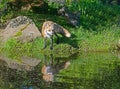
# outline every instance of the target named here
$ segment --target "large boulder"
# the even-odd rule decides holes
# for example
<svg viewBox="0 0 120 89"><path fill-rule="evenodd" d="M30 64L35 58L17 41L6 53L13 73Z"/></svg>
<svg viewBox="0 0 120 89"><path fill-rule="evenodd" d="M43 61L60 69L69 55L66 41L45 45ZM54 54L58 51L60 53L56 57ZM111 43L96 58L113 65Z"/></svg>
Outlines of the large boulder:
<svg viewBox="0 0 120 89"><path fill-rule="evenodd" d="M19 16L11 20L7 26L4 30L4 31L1 32L0 35L2 41L5 42L9 39L11 38L15 38L20 41L23 42L28 42L33 40L37 37L40 37L41 35L40 31L38 29L35 24L32 20L32 19L29 18L25 16Z"/></svg>
<svg viewBox="0 0 120 89"><path fill-rule="evenodd" d="M6 67L13 69L22 70L30 71L34 70L34 68L35 66L36 68L37 64L38 66L41 61L40 59L28 57L27 56L21 57L20 56L19 60L15 59L17 60L9 58L5 56L0 56L0 62L4 62L2 63L6 65Z"/></svg>

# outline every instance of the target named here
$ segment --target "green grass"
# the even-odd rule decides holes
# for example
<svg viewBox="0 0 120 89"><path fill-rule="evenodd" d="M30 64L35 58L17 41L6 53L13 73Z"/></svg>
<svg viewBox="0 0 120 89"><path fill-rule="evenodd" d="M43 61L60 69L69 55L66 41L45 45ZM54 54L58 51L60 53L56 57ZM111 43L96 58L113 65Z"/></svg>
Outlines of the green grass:
<svg viewBox="0 0 120 89"><path fill-rule="evenodd" d="M64 54L65 53L69 53L71 54L75 52L76 51L106 51L113 50L115 47L117 43L120 38L120 32L119 23L118 25L120 18L120 6L114 6L100 4L99 2L91 2L82 0L78 5L74 5L68 6L71 11L80 10L81 12L81 23L80 27L76 28L71 27L70 25L64 17L56 15L44 14L39 14L31 12L14 12L15 14L10 15L11 12L6 15L7 16L15 17L21 15L25 15L32 19L34 19L33 20L38 28L41 29L42 23L46 20L50 20L54 21L59 24L66 28L71 32L72 36L71 38L67 38L60 36L60 43L62 43L58 45L54 42L54 50L52 51L48 48L50 48L50 43L48 39L47 41L47 47L44 51L42 48L43 48L43 39L41 38L37 39L34 41L30 43L25 43L23 44L13 39L10 40L0 49L10 51L19 51L23 53L25 52L25 53L30 55L29 53L33 52L33 54L39 51L39 52L51 54L49 53L56 53L56 52L60 55ZM56 38L54 38L54 40L55 42Z"/></svg>
<svg viewBox="0 0 120 89"><path fill-rule="evenodd" d="M101 31L97 33L95 32L87 32L89 31L84 32L82 31L80 35L79 34L78 38L79 36L81 41L79 41L79 46L82 46L80 48L83 50L90 51L88 50L95 51L109 51L110 49L115 47L117 43L120 36L119 35L120 31L118 27L110 27L112 28L108 28L104 29Z"/></svg>

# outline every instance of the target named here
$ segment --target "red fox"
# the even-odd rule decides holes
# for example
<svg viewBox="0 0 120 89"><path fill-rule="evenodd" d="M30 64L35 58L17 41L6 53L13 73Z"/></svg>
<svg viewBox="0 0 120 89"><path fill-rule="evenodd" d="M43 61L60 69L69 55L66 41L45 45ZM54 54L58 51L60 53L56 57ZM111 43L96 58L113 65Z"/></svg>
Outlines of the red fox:
<svg viewBox="0 0 120 89"><path fill-rule="evenodd" d="M44 50L46 47L46 38L49 38L51 43L50 49L52 50L53 48L53 36L54 34L57 38L57 42L56 42L58 45L59 41L59 35L58 37L57 33L62 35L66 37L71 37L71 35L69 31L68 31L63 27L54 22L50 21L45 21L42 26L42 31L41 32L42 36L44 39Z"/></svg>

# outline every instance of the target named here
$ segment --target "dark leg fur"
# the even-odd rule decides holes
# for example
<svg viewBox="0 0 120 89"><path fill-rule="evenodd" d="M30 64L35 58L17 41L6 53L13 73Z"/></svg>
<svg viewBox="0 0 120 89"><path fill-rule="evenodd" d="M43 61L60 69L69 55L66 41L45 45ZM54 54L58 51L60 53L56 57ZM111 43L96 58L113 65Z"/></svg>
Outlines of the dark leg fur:
<svg viewBox="0 0 120 89"><path fill-rule="evenodd" d="M44 38L44 45L43 49L47 48L46 47L46 38Z"/></svg>
<svg viewBox="0 0 120 89"><path fill-rule="evenodd" d="M53 47L53 35L50 39L50 44L51 42L50 48L52 51Z"/></svg>
<svg viewBox="0 0 120 89"><path fill-rule="evenodd" d="M53 47L53 37L54 36L50 37L50 45L51 43L50 48L52 51ZM43 49L47 48L46 47L46 39L48 38L44 38L44 45ZM59 44L59 37L56 33L55 35L57 38L57 39L56 43Z"/></svg>
<svg viewBox="0 0 120 89"><path fill-rule="evenodd" d="M55 35L57 38L56 44L59 44L59 37L55 32Z"/></svg>

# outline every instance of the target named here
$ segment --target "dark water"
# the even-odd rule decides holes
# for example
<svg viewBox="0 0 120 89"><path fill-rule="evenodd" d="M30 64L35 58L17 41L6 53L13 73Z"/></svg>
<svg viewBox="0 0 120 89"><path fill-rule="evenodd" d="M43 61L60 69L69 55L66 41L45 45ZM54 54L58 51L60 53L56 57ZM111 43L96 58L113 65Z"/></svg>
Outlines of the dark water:
<svg viewBox="0 0 120 89"><path fill-rule="evenodd" d="M73 55L70 57L69 58L53 57L55 55L44 56L44 58L43 59L39 59L27 57L23 57L19 60L14 60L4 56L1 57L0 62L0 89L120 89L120 56L119 54L105 53L82 53L74 55Z"/></svg>

